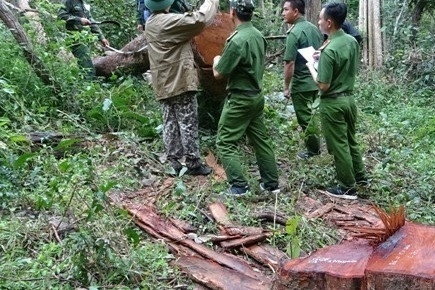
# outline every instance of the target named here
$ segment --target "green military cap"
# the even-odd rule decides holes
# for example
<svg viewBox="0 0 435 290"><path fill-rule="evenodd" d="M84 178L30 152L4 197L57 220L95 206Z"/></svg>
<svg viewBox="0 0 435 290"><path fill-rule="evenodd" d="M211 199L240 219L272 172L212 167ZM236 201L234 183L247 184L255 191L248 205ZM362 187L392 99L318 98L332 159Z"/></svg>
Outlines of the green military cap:
<svg viewBox="0 0 435 290"><path fill-rule="evenodd" d="M255 4L253 0L230 0L230 7L236 9L237 12L246 13L254 12Z"/></svg>
<svg viewBox="0 0 435 290"><path fill-rule="evenodd" d="M174 1L175 0L145 0L145 5L149 10L154 11L160 11L166 9L166 8L171 6Z"/></svg>

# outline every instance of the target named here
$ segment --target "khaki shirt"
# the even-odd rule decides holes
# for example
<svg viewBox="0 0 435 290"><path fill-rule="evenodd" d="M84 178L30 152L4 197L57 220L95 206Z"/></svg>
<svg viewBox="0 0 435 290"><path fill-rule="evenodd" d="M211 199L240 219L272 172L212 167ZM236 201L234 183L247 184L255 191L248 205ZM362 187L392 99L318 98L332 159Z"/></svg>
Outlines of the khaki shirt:
<svg viewBox="0 0 435 290"><path fill-rule="evenodd" d="M355 38L347 34L341 29L329 37L329 41L328 43L321 52L319 61L317 81L323 83L330 84L329 89L325 92L321 92L321 97L326 97L329 95L348 92L353 90L359 63L359 46Z"/></svg>
<svg viewBox="0 0 435 290"><path fill-rule="evenodd" d="M317 91L318 89L317 85L314 81L308 68L306 65L307 62L297 50L303 48L312 46L316 50L320 47L323 36L317 27L303 17L296 20L292 28L287 32L286 47L284 55L284 61L294 61L294 74L291 81L291 92L294 93L312 91Z"/></svg>
<svg viewBox="0 0 435 290"><path fill-rule="evenodd" d="M146 39L148 44L148 52L154 92L157 100L165 99L176 96L188 91L197 91L199 82L197 74L194 64L194 58L191 43L191 39L202 31L206 24L210 22L217 11L218 7L218 0L206 0L197 12L190 12L182 14L168 13L161 13L153 14L148 18L145 30Z"/></svg>
<svg viewBox="0 0 435 290"><path fill-rule="evenodd" d="M261 92L262 88L262 81L264 69L264 58L266 47L266 41L262 34L249 21L237 26L236 30L228 39L223 51L221 58L215 68L221 75L228 77L227 90L241 93L245 92L251 95L255 95Z"/></svg>

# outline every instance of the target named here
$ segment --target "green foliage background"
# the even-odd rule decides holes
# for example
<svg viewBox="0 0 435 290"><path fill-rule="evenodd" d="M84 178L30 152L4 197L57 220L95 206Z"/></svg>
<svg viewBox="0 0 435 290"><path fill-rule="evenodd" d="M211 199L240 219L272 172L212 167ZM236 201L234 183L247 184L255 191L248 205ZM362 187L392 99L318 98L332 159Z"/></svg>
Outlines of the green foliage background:
<svg viewBox="0 0 435 290"><path fill-rule="evenodd" d="M178 285L191 285L190 281L169 265L172 257L164 246L151 241L147 235L137 229L126 212L111 205L107 195L116 192L134 192L154 176L163 179L166 168L154 157L163 151L161 136L161 112L148 84L140 76L114 75L110 78L89 82L82 79L74 59L65 62L58 54L68 50L68 37L56 16L59 5L49 1L38 0L32 3L38 10L47 38L44 44L36 41L32 25L22 15L19 20L33 39L34 48L61 87L61 93L56 95L38 79L22 55L21 49L5 26L0 25L0 162L0 289L73 289L77 287L131 289L172 289ZM435 182L435 167L432 160L435 153L434 78L435 52L433 46L435 23L432 15L434 6L429 5L422 18L419 27L411 27L411 9L406 9L393 37L395 19L402 8L397 1L384 1L383 22L388 44L387 61L382 71L373 72L362 69L357 83L356 94L360 110L359 133L366 164L373 179L370 187L363 192L373 201L383 206L406 204L408 219L431 225L435 224L434 196ZM307 163L293 158L303 142L295 119L283 111L285 105L279 94L282 89L282 70L280 59L268 67L264 79L266 99L266 121L274 140L286 193L276 201L257 201L257 192L243 201L223 198L233 220L245 225L259 226L259 222L253 218L255 211L273 208L290 217L287 228L277 230L270 243L292 253L309 252L326 245L336 243L338 235L321 220L307 220L301 216L295 205L301 193L312 195L316 189L333 183L334 171L331 157L325 154ZM170 198L158 202L159 209L166 215L183 219L198 227L200 233L218 232L216 228L199 210L215 199L218 192L226 187L225 183L213 182L211 188L200 188L189 185L189 179L180 176ZM95 19L115 19L123 23L120 30L104 27L104 32L114 47L120 47L135 37L135 2L93 0L92 5ZM265 35L279 34L282 28L279 3L267 1L263 12L253 20ZM214 151L215 131L202 129L201 144L203 152ZM58 242L49 223L61 218L72 227L61 235L62 242ZM37 145L29 141L29 134L43 132L61 136L55 141L46 140ZM248 146L242 146L247 171L256 162ZM348 1L352 21L357 17L358 1ZM93 47L96 37L86 34L82 40ZM283 42L273 42L270 53L283 47ZM253 177L250 184L255 188L257 181ZM98 55L101 51L94 46L92 51Z"/></svg>

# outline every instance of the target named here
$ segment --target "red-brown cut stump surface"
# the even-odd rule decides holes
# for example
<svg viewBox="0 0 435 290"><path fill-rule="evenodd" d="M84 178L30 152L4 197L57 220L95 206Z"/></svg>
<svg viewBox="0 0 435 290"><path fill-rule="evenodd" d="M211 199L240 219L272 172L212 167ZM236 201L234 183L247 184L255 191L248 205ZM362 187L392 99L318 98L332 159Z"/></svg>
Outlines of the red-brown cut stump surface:
<svg viewBox="0 0 435 290"><path fill-rule="evenodd" d="M378 246L375 250L370 260L366 269L367 289L385 290L408 289L435 289L435 227L427 226L408 222L387 240Z"/></svg>
<svg viewBox="0 0 435 290"><path fill-rule="evenodd" d="M279 279L274 283L274 289L308 289L312 290L317 289L344 289L348 290L355 289L361 289L364 282L364 272L373 249L371 245L353 242L347 242L342 244L323 248L307 257L288 261L281 267L278 274Z"/></svg>

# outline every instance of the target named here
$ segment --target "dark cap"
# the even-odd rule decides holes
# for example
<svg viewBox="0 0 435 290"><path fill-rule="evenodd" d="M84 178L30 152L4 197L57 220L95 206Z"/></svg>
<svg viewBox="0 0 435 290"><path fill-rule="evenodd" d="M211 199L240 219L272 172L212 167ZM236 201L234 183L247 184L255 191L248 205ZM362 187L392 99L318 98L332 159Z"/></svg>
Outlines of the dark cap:
<svg viewBox="0 0 435 290"><path fill-rule="evenodd" d="M237 12L246 13L254 12L255 4L253 0L230 0L230 7L236 9Z"/></svg>

